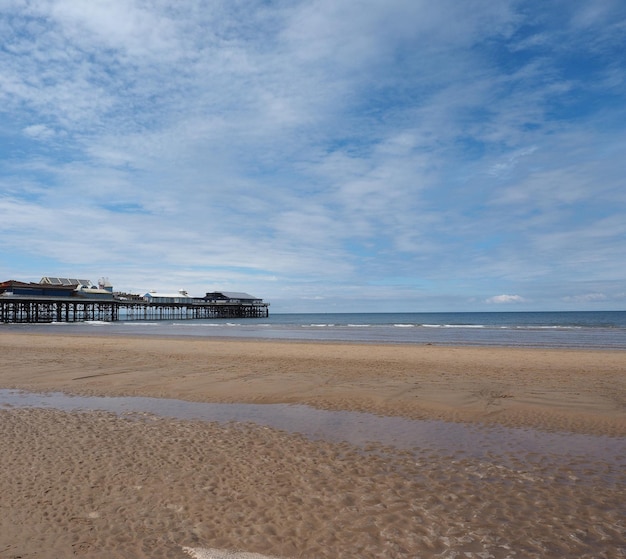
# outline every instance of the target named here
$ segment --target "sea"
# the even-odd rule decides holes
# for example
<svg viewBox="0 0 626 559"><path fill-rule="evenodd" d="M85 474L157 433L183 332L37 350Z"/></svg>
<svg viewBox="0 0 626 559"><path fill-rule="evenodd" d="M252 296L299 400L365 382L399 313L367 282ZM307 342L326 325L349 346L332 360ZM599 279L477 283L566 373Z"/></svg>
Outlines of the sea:
<svg viewBox="0 0 626 559"><path fill-rule="evenodd" d="M573 311L547 312L452 312L424 313L414 312L392 313L275 313L266 318L148 321L122 320L115 322L95 321L68 323L0 325L0 333L4 330L66 333L82 335L100 335L219 338L398 344L419 344L465 346L501 346L547 348L577 348L626 350L626 311Z"/></svg>

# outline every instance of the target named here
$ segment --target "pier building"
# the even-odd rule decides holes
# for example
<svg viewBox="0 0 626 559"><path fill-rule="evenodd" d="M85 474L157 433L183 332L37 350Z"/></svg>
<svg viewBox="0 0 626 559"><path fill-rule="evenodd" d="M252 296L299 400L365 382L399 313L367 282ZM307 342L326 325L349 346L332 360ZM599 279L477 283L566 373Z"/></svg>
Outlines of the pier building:
<svg viewBox="0 0 626 559"><path fill-rule="evenodd" d="M173 294L150 292L143 295L115 293L109 281L103 278L95 286L91 281L68 278L44 277L38 283L10 280L0 283L0 323L30 323L133 320L170 320L236 318L263 318L269 316L269 303L246 293L234 292L211 292L202 297L193 297L183 290Z"/></svg>

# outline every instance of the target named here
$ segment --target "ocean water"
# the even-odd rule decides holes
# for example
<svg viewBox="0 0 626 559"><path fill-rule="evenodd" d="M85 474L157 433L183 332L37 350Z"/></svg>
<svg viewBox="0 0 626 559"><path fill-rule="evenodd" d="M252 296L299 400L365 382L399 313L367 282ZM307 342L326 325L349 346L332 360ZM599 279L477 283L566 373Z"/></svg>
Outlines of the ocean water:
<svg viewBox="0 0 626 559"><path fill-rule="evenodd" d="M180 336L214 338L235 338L343 342L480 346L503 346L607 349L626 350L626 311L582 311L578 312L505 312L455 313L336 313L272 314L268 318L158 321L121 321L113 323L102 322L0 325L0 334L4 329L26 331L133 336Z"/></svg>

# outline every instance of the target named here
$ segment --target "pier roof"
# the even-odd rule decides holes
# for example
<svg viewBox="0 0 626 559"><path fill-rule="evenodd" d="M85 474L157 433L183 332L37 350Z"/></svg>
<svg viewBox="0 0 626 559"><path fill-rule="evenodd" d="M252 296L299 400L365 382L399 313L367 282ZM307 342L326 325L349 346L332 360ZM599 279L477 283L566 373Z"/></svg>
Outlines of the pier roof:
<svg viewBox="0 0 626 559"><path fill-rule="evenodd" d="M79 286L86 287L91 287L93 283L89 280L69 278L51 277L42 277L39 283L41 284L45 284L68 287L75 287Z"/></svg>
<svg viewBox="0 0 626 559"><path fill-rule="evenodd" d="M210 292L206 294L206 298L218 298L238 300L259 300L259 298L244 292L218 291Z"/></svg>

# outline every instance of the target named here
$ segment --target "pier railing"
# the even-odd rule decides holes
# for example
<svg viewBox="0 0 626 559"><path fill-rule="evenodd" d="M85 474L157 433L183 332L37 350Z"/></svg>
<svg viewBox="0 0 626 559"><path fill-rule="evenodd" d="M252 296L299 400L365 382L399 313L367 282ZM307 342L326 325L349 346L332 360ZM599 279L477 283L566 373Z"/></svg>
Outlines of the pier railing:
<svg viewBox="0 0 626 559"><path fill-rule="evenodd" d="M182 320L232 318L263 318L269 316L269 303L259 302L241 302L193 300L185 303L154 303L140 300L94 299L71 297L53 297L5 296L0 296L0 323L40 323L63 322L100 321L111 322L121 320L129 321L136 320Z"/></svg>

